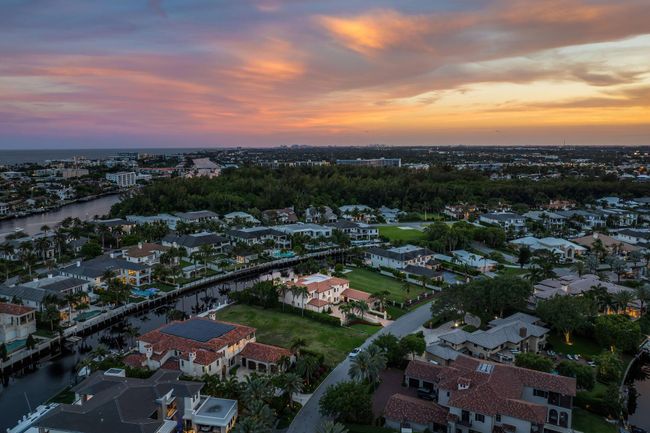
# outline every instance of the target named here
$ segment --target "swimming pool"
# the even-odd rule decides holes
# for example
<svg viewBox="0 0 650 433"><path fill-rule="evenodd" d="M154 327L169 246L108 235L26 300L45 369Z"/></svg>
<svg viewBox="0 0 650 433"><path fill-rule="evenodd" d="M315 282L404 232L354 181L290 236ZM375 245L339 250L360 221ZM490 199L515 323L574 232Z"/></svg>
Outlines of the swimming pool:
<svg viewBox="0 0 650 433"><path fill-rule="evenodd" d="M296 255L293 251L289 251L273 250L271 253L271 257L276 258L291 258L295 256Z"/></svg>
<svg viewBox="0 0 650 433"><path fill-rule="evenodd" d="M156 288L148 288L142 290L136 289L132 289L131 291L134 296L144 297L148 298L153 296L157 294L160 290Z"/></svg>
<svg viewBox="0 0 650 433"><path fill-rule="evenodd" d="M12 342L6 344L7 353L9 354L18 350L24 347L25 347L27 339L22 339L20 340L15 340Z"/></svg>
<svg viewBox="0 0 650 433"><path fill-rule="evenodd" d="M100 314L101 314L101 310L95 310L91 311L83 312L79 314L78 314L76 318L74 319L78 322L83 322L87 320Z"/></svg>

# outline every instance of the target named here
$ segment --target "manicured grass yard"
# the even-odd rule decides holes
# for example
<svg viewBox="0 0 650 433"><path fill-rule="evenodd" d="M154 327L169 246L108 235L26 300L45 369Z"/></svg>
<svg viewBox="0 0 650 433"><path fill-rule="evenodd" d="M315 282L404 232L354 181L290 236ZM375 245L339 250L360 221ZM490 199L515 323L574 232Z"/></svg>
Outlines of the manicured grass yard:
<svg viewBox="0 0 650 433"><path fill-rule="evenodd" d="M367 269L360 268L344 274L344 278L350 280L350 287L356 289L364 291L372 294L380 292L385 290L389 292L388 299L402 302L409 298L414 298L425 291L422 287L411 284L410 294L402 288L402 283L398 280L394 278L382 275L377 272L371 271Z"/></svg>
<svg viewBox="0 0 650 433"><path fill-rule="evenodd" d="M344 327L337 327L319 322L296 315L275 310L265 310L260 307L237 304L216 312L217 319L251 326L257 329L256 335L259 342L289 348L294 337L304 338L308 344L307 349L324 354L326 363L333 366L343 360L351 350L357 347L373 333L380 329L379 327L372 327L364 325L355 325L350 328Z"/></svg>
<svg viewBox="0 0 650 433"><path fill-rule="evenodd" d="M573 408L573 417L572 428L585 433L615 433L617 430L615 426L606 422L601 416L592 413L580 408Z"/></svg>
<svg viewBox="0 0 650 433"><path fill-rule="evenodd" d="M554 332L547 336L547 341L552 344L554 351L564 354L579 354L584 356L591 357L601 354L604 349L594 341L575 335L572 337L573 341L572 345L565 344L563 337Z"/></svg>
<svg viewBox="0 0 650 433"><path fill-rule="evenodd" d="M387 238L391 241L406 241L404 242L416 241L425 239L426 236L424 232L414 228L407 229L403 229L398 226L379 226L379 234Z"/></svg>

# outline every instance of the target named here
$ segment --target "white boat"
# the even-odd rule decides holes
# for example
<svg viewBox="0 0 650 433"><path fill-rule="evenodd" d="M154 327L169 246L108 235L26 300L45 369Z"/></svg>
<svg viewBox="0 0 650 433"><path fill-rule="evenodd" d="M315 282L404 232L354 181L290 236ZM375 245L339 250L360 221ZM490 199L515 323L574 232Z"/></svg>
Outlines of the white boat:
<svg viewBox="0 0 650 433"><path fill-rule="evenodd" d="M38 432L38 429L36 427L32 427L34 423L44 415L59 405L56 403L51 403L44 405L39 405L36 410L24 416L18 423L15 427L7 429L7 433L27 433Z"/></svg>

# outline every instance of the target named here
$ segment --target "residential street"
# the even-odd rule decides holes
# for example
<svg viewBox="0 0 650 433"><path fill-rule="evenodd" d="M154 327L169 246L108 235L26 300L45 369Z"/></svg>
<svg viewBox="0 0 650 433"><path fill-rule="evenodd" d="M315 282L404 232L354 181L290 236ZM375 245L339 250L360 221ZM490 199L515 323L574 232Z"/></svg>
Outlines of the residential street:
<svg viewBox="0 0 650 433"><path fill-rule="evenodd" d="M287 433L315 433L317 428L321 423L323 419L319 412L319 401L328 386L347 380L350 363L349 358L344 359L321 384L315 392L312 397L297 415L287 431ZM366 340L362 347L366 347L379 335L387 333L391 333L399 337L412 333L418 330L424 322L430 318L430 302L425 304L413 311L401 317L387 327L381 330Z"/></svg>

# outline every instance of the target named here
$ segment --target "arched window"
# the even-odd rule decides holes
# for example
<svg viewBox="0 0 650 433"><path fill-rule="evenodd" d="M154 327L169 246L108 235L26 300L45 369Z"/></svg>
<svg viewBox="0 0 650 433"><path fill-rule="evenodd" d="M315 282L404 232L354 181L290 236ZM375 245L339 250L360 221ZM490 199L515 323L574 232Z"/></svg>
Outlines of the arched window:
<svg viewBox="0 0 650 433"><path fill-rule="evenodd" d="M551 409L549 412L549 423L555 425L557 425L558 421L558 413L555 409Z"/></svg>
<svg viewBox="0 0 650 433"><path fill-rule="evenodd" d="M560 412L559 423L560 426L563 427L568 427L568 414L565 412Z"/></svg>

